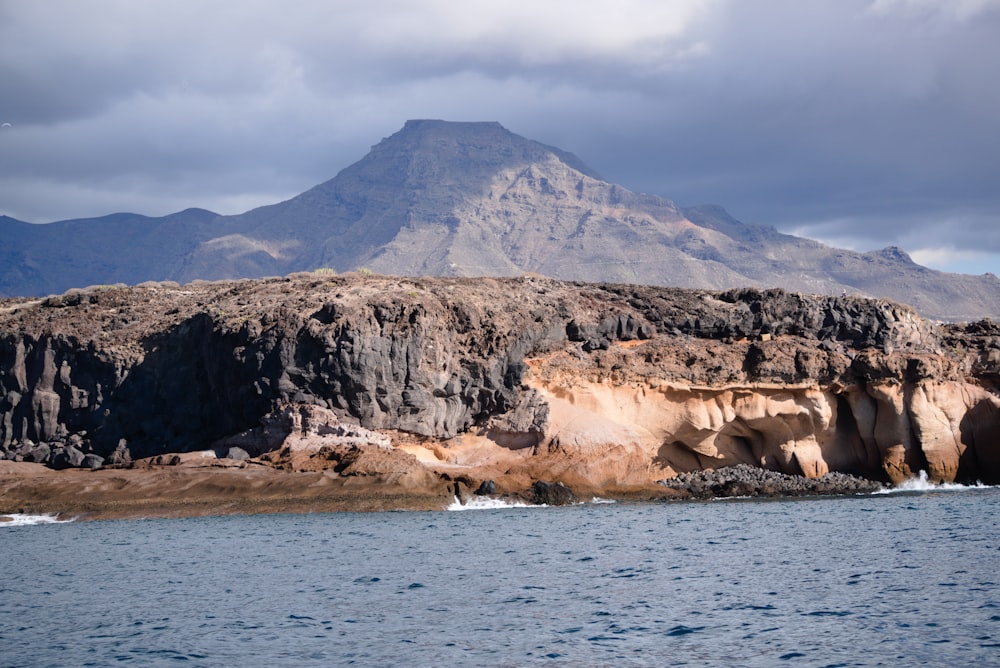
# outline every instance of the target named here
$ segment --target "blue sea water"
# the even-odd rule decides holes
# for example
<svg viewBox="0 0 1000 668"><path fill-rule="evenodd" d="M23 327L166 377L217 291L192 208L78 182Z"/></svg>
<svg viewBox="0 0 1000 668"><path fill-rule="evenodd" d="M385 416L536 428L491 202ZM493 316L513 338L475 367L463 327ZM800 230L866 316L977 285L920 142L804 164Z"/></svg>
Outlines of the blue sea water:
<svg viewBox="0 0 1000 668"><path fill-rule="evenodd" d="M559 508L503 508L465 512L284 515L38 524L0 527L0 665L7 666L235 666L414 665L561 666L831 666L1000 665L1000 489L988 488L827 499L630 504L589 504Z"/></svg>

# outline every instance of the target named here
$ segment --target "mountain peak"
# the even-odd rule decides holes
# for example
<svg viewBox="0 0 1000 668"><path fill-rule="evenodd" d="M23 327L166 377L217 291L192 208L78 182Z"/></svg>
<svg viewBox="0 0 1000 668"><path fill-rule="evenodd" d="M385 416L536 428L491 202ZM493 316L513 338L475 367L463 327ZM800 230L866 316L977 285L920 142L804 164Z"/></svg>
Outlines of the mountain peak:
<svg viewBox="0 0 1000 668"><path fill-rule="evenodd" d="M497 121L474 121L468 122L448 121L440 119L410 119L405 122L402 131L446 131L453 132L462 130L475 132L492 131L510 132Z"/></svg>
<svg viewBox="0 0 1000 668"><path fill-rule="evenodd" d="M868 255L886 260L892 262L910 265L916 265L910 255L897 246L889 246L879 250L869 252Z"/></svg>
<svg viewBox="0 0 1000 668"><path fill-rule="evenodd" d="M412 119L405 122L403 128L374 146L368 157L384 158L387 153L422 154L433 154L436 160L458 159L467 163L462 169L481 166L491 170L502 164L528 164L542 161L546 155L551 154L571 168L589 177L604 181L603 177L574 154L524 137L512 132L496 121L450 121L435 119Z"/></svg>

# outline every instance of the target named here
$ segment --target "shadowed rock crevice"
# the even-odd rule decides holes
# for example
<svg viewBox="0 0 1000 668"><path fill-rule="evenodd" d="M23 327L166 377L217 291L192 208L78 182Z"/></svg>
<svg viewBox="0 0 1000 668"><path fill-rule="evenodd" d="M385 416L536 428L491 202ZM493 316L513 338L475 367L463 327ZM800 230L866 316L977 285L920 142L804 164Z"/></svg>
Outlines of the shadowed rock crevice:
<svg viewBox="0 0 1000 668"><path fill-rule="evenodd" d="M251 345L245 334L216 331L214 319L207 314L198 314L161 334L145 339L142 344L146 352L142 359L123 376L101 407L102 418L94 431L94 446L100 454L110 454L123 438L133 459L173 452L187 452L203 448L215 439L255 426L272 404L285 362L266 339L259 341L264 346Z"/></svg>

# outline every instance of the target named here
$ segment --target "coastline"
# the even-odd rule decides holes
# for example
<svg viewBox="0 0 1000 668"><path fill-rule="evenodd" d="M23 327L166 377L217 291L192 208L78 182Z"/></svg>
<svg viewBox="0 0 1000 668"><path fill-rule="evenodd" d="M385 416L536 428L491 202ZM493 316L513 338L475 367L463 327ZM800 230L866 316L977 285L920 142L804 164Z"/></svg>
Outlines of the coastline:
<svg viewBox="0 0 1000 668"><path fill-rule="evenodd" d="M455 482L442 477L436 484L416 483L411 476L338 476L334 471L285 471L258 464L226 462L202 466L145 464L132 468L94 470L72 469L57 471L35 463L0 461L0 515L48 515L60 520L99 520L177 518L233 515L346 512L420 511L446 510L455 500ZM883 487L878 483L843 475L826 482L795 476L767 475L755 486L741 466L715 472L701 472L676 481L640 488L621 489L574 488L565 503L593 497L614 501L639 502L690 501L732 497L789 498L808 496L857 495ZM515 502L539 503L530 490L493 495ZM478 497L463 489L458 494L464 504ZM786 478L783 485L776 477Z"/></svg>
<svg viewBox="0 0 1000 668"><path fill-rule="evenodd" d="M639 500L731 496L804 496L852 491L827 475L852 473L870 481L899 484L924 470L933 483L1000 479L1000 327L989 321L948 328L922 319L910 308L879 301L743 289L722 292L566 282L535 278L445 279L309 274L281 278L179 285L159 284L74 292L0 314L0 461L46 465L61 472L15 467L0 473L0 511L74 513L86 517L163 516L325 510L439 509L475 494L551 505L596 497ZM740 466L754 467L730 480L696 473ZM817 481L774 479L773 472Z"/></svg>
<svg viewBox="0 0 1000 668"><path fill-rule="evenodd" d="M0 465L0 514L53 515L61 519L91 520L197 517L236 514L259 514L325 512L362 512L396 510L443 510L454 498L443 482L439 490L413 487L406 484L377 479L340 478L321 472L286 472L262 466L197 468L162 466L91 471L79 469L55 471L41 465L2 461Z"/></svg>

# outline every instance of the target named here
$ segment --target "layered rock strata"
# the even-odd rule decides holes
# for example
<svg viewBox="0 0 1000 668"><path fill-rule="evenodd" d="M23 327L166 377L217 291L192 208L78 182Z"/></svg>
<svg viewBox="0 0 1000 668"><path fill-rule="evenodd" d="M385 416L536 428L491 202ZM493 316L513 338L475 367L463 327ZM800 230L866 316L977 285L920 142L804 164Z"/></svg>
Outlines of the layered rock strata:
<svg viewBox="0 0 1000 668"><path fill-rule="evenodd" d="M655 483L683 473L743 464L816 479L836 471L894 483L926 470L932 480L1000 482L1000 328L988 321L964 325L937 325L892 302L743 289L724 292L561 282L545 279L424 279L307 273L272 279L180 285L161 283L79 290L45 299L0 301L0 452L5 458L64 467L116 467L172 453L209 451L213 456L297 470L330 470L339 475L379 475L417 485L438 481L463 495L491 479L499 494L528 490L534 482L564 483L581 494L627 494L665 488Z"/></svg>

